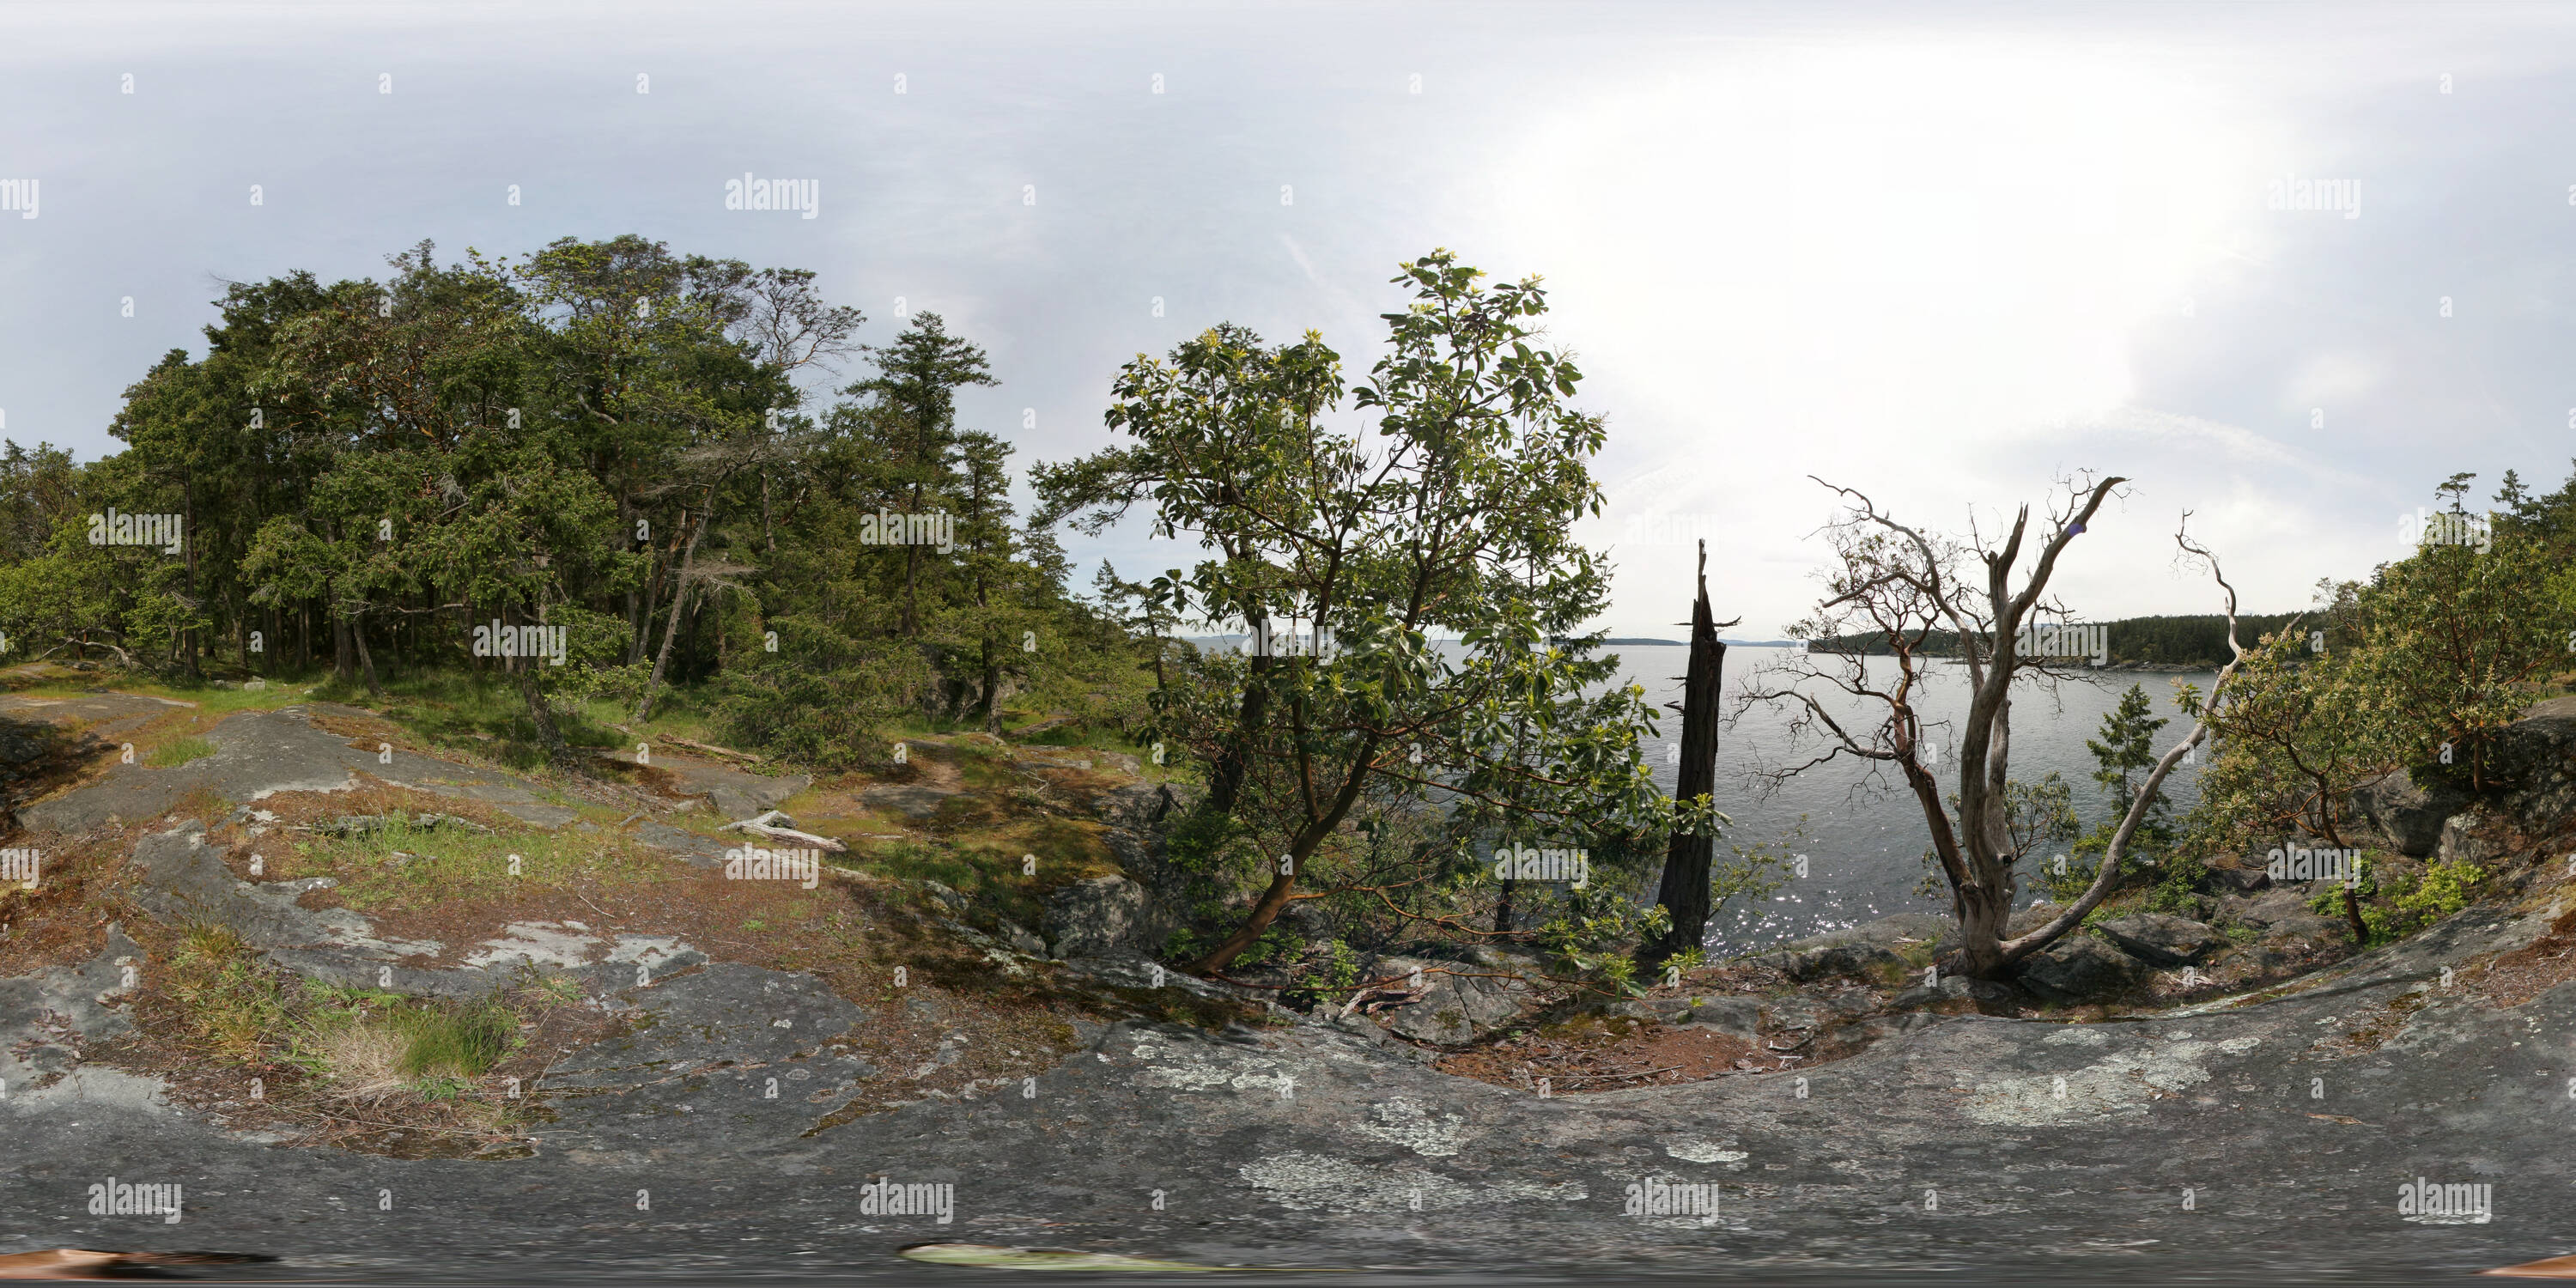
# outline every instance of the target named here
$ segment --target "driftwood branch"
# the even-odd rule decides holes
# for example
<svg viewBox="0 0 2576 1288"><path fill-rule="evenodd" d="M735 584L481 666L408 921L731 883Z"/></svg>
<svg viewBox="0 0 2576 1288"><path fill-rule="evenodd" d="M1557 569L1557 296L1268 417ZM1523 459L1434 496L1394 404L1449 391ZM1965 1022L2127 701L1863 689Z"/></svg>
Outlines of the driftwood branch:
<svg viewBox="0 0 2576 1288"><path fill-rule="evenodd" d="M805 842L829 852L840 853L846 851L846 846L834 839L774 825L774 821L786 818L783 812L772 809L754 818L724 825L720 830L740 830L774 840L792 840Z"/></svg>

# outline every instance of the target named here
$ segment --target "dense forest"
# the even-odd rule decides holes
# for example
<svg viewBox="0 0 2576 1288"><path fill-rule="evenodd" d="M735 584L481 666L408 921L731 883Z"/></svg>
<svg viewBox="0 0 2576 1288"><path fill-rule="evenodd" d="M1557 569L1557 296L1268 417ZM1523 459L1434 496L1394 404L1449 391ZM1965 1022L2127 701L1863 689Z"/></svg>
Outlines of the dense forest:
<svg viewBox="0 0 2576 1288"><path fill-rule="evenodd" d="M109 659L187 678L293 672L323 661L340 680L378 690L389 673L467 667L520 688L535 739L558 761L568 755L546 693L615 694L647 714L658 685L708 683L726 723L747 740L823 764L854 763L875 750L875 727L905 711L992 722L1011 693L1054 686L1060 696L1133 686L1124 633L1064 589L1065 561L1045 526L1019 523L1009 500L1011 445L956 421L955 390L994 382L982 350L924 312L883 345L860 345L861 314L818 298L808 273L675 254L624 236L604 242L560 241L517 262L437 264L428 243L393 258L389 280L323 283L303 273L229 287L201 360L174 349L129 389L112 431L127 450L78 467L60 449L7 447L0 614L17 658ZM177 551L90 531L89 515L175 516ZM847 365L860 368L828 405L812 406L798 381ZM543 626L552 656L492 646Z"/></svg>

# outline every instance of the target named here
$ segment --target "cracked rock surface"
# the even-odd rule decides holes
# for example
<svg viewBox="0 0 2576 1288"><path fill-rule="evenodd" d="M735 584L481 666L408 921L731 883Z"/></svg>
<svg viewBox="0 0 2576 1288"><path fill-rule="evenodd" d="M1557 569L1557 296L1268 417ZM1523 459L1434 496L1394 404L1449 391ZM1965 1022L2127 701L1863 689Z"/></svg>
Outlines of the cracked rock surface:
<svg viewBox="0 0 2576 1288"><path fill-rule="evenodd" d="M229 715L206 735L216 753L170 769L152 769L140 764L113 764L97 782L25 808L19 815L26 828L73 833L91 832L115 820L140 821L157 817L198 791L231 801L255 802L282 791L334 792L355 789L360 771L393 784L451 797L491 803L509 815L542 826L559 826L577 817L575 811L543 801L527 781L502 772L472 767L403 750L380 752L317 726L312 719L317 714L372 719L370 712L319 703Z"/></svg>
<svg viewBox="0 0 2576 1288"><path fill-rule="evenodd" d="M843 1117L859 1085L923 1072L873 1067L849 1048L877 1016L807 976L711 960L689 943L531 919L458 947L388 940L356 913L297 906L310 883L236 880L196 827L136 839L137 902L157 919L218 919L297 972L427 994L473 995L530 962L570 968L620 1031L566 1056L528 1089L546 1112L524 1157L417 1159L270 1144L175 1106L158 1080L80 1061L81 1047L128 1031L126 967L141 951L117 926L93 959L0 981L0 1253L36 1247L223 1248L284 1256L273 1277L672 1280L768 1271L920 1282L897 1248L926 1240L1095 1249L1200 1263L1499 1278L1667 1275L1773 1282L1813 1271L1904 1276L1974 1265L1984 1280L2412 1281L2561 1254L2576 1237L2576 1176L2564 1143L2576 1117L2576 981L2501 1003L2477 991L2487 961L2546 936L2576 891L2552 888L2518 908L2489 904L2291 985L2138 1018L2079 1024L1958 1012L1896 1015L1864 1052L1812 1068L1555 1098L1447 1075L1363 1016L1219 1031L1140 1021L1077 1026L1071 1054L1033 1077ZM1113 949L1050 963L951 920L998 983L1058 972L1128 992L1210 995L1214 988ZM342 782L364 753L283 712L220 726L210 766L274 733L283 759L242 781ZM184 1221L89 1215L86 1187L109 1178L184 1186ZM2401 1215L2397 1187L2419 1179L2493 1186L2489 1220L2453 1223ZM1766 1007L1836 1020L1828 997L1698 1002L1664 1019L1750 1033ZM866 1187L881 1182L953 1185L950 1218L863 1214ZM390 767L461 791L524 792L498 776ZM1713 1197L1715 1209L1641 1201L1676 1194ZM887 1008L937 1022L928 997ZM113 790L64 797L94 810Z"/></svg>
<svg viewBox="0 0 2576 1288"><path fill-rule="evenodd" d="M831 1046L866 1014L806 978L723 963L636 988L603 962L592 978L644 1021L556 1067L544 1084L557 1115L531 1158L415 1161L259 1146L169 1111L145 1079L79 1070L31 1093L23 1080L62 1070L42 1026L113 1027L113 961L6 982L11 1093L0 1113L14 1146L0 1218L51 1243L238 1246L287 1255L289 1275L336 1268L648 1276L781 1264L902 1276L893 1249L925 1238L1121 1249L1216 1264L1762 1275L1822 1267L1892 1271L1972 1264L2038 1275L2214 1273L2258 1258L2270 1280L2481 1268L2556 1253L2576 1211L2566 1150L2576 983L2497 1009L2442 981L2441 968L2531 940L2548 917L2474 911L2290 995L2123 1022L2071 1025L1964 1014L1937 1017L1854 1058L1812 1070L1556 1099L1449 1077L1361 1035L1318 1022L1256 1032L1123 1023L1086 1031L1080 1051L1030 1084L971 1099L932 1099L823 1128L839 1091L876 1071ZM106 1175L184 1182L190 1215L179 1228L85 1215L84 1186ZM2396 1213L2396 1186L2417 1177L2494 1185L2492 1221L2431 1226ZM880 1177L954 1185L953 1218L859 1216L859 1188ZM1631 1185L1716 1185L1715 1216L1628 1211ZM2370 1016L2383 1033L2374 1046L2348 1038Z"/></svg>

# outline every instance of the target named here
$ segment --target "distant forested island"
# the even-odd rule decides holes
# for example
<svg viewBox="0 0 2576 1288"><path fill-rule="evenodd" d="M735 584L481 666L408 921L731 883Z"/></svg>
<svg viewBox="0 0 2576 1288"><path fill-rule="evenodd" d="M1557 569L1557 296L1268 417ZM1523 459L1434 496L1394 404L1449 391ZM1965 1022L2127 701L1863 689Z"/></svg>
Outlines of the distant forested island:
<svg viewBox="0 0 2576 1288"><path fill-rule="evenodd" d="M2108 622L2108 655L2111 665L2127 664L2218 667L2228 660L2227 619L2221 614L2134 617ZM1892 651L1883 631L1814 640L1809 647L1820 652L1886 655ZM2250 648L2263 637L2276 633L2301 614L2239 615L2240 639ZM1927 656L1952 656L1958 654L1956 632L1928 631L1921 634L1913 651Z"/></svg>

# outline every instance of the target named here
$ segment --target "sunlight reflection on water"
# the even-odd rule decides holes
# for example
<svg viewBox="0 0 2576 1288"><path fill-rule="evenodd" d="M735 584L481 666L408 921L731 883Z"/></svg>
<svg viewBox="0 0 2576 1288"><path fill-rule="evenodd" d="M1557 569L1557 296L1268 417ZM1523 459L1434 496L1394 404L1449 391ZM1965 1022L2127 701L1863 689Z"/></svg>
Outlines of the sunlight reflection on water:
<svg viewBox="0 0 2576 1288"><path fill-rule="evenodd" d="M1749 778L1754 772L1821 754L1821 744L1791 745L1786 708L1754 707L1719 734L1717 804L1736 824L1722 845L1785 842L1804 814L1809 837L1796 848L1810 857L1809 873L1757 907L1722 907L1710 928L1712 951L1729 953L1907 911L1947 912L1947 899L1936 902L1915 894L1931 837L1918 808L1892 771L1875 776L1847 757L1809 770L1765 797ZM2017 687L2012 706L2013 777L2029 782L2055 770L2071 783L2075 807L2086 828L2110 813L2111 799L2091 778L2095 765L2085 745L2131 684L2143 686L2159 717L2175 721L2156 733L2159 753L2185 732L2172 706L2173 681L2191 682L2206 694L2215 674L2106 671L2048 687ZM1688 650L1681 646L1614 646L1628 680L1640 685L1657 709L1679 701ZM1941 721L1944 753L1965 717L1968 692L1965 668L1938 662L1916 705L1929 721ZM1749 679L1791 658L1788 650L1737 646L1726 650L1725 681L1730 713ZM2177 814L2196 802L2199 765L2179 767L2165 786ZM1817 689L1837 721L1865 716L1876 703ZM1671 791L1677 772L1658 743L1648 757L1660 785ZM1866 659L1872 680L1895 673L1892 659ZM1678 740L1678 715L1667 711L1658 719L1661 735ZM1940 776L1953 781L1956 763L1945 761Z"/></svg>

